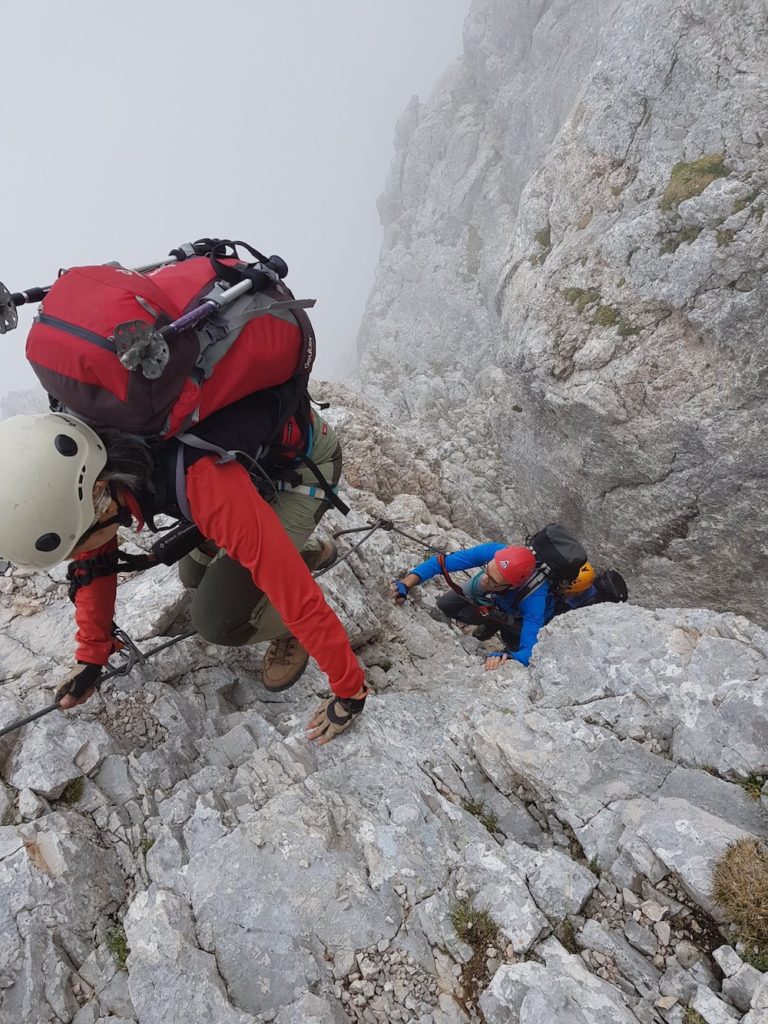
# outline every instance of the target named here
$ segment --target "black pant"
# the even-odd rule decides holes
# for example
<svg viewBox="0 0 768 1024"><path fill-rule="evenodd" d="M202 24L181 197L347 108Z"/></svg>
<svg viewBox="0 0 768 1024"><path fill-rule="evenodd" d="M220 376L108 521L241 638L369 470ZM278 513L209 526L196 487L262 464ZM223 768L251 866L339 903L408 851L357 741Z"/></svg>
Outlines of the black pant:
<svg viewBox="0 0 768 1024"><path fill-rule="evenodd" d="M437 599L437 606L447 617L469 625L486 625L495 621L489 616L482 614L478 606L471 603L467 599L453 591L449 591ZM518 651L522 621L516 617L512 618L508 616L504 622L499 625L499 632L506 647L512 651Z"/></svg>

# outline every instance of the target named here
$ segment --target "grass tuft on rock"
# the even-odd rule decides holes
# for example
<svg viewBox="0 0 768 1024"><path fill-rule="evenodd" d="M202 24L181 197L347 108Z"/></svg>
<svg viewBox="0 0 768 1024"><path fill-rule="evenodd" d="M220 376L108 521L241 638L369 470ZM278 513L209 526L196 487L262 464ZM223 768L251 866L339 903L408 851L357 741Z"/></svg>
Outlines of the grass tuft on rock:
<svg viewBox="0 0 768 1024"><path fill-rule="evenodd" d="M743 838L730 845L715 867L712 890L714 899L728 915L744 943L759 957L768 956L768 846L756 840Z"/></svg>
<svg viewBox="0 0 768 1024"><path fill-rule="evenodd" d="M572 287L564 290L563 295L566 301L575 307L578 313L582 314L587 307L600 301L600 292L595 288L585 289Z"/></svg>
<svg viewBox="0 0 768 1024"><path fill-rule="evenodd" d="M728 172L724 164L725 152L705 156L691 163L679 162L673 167L669 182L660 203L661 208L665 210L676 210L680 203L702 193L716 178L727 177Z"/></svg>
<svg viewBox="0 0 768 1024"><path fill-rule="evenodd" d="M640 333L640 327L627 320L621 319L618 325L618 333L620 337L625 338L637 335Z"/></svg>
<svg viewBox="0 0 768 1024"><path fill-rule="evenodd" d="M125 930L121 922L117 922L108 929L106 936L106 944L115 964L119 970L125 970L127 958L130 952L128 944Z"/></svg>
<svg viewBox="0 0 768 1024"><path fill-rule="evenodd" d="M696 1011L692 1008L688 1007L685 1011L683 1020L684 1024L707 1024L704 1018Z"/></svg>
<svg viewBox="0 0 768 1024"><path fill-rule="evenodd" d="M472 899L468 897L458 901L451 912L451 922L459 938L477 951L484 951L487 946L495 943L498 933L498 926L487 911L481 911L474 908Z"/></svg>
<svg viewBox="0 0 768 1024"><path fill-rule="evenodd" d="M762 789L766 781L765 777L752 774L738 783L752 799L757 800L761 798Z"/></svg>
<svg viewBox="0 0 768 1024"><path fill-rule="evenodd" d="M577 954L580 950L576 940L576 935L574 925L570 920L566 918L556 927L554 932L556 937L569 954Z"/></svg>
<svg viewBox="0 0 768 1024"><path fill-rule="evenodd" d="M591 872L597 877L600 878L601 876L601 870L597 860L597 856L593 856L589 862L588 867Z"/></svg>
<svg viewBox="0 0 768 1024"><path fill-rule="evenodd" d="M661 254L670 254L676 252L679 247L683 244L690 244L698 238L702 229L696 226L688 226L676 233L666 237L660 248Z"/></svg>
<svg viewBox="0 0 768 1024"><path fill-rule="evenodd" d="M595 325L603 327L611 327L616 325L619 321L619 314L614 308L608 305L600 305L596 312L594 320Z"/></svg>
<svg viewBox="0 0 768 1024"><path fill-rule="evenodd" d="M460 981L470 1001L476 1004L479 995L487 986L490 980L488 969L486 951L489 946L496 946L501 940L498 927L492 917L485 911L474 909L472 896L458 901L451 912L450 919L459 938L473 949L473 955L463 968Z"/></svg>
<svg viewBox="0 0 768 1024"><path fill-rule="evenodd" d="M71 807L78 803L82 796L84 791L85 781L83 776L79 776L68 783L64 789L59 800L66 806Z"/></svg>
<svg viewBox="0 0 768 1024"><path fill-rule="evenodd" d="M740 955L743 961L763 973L768 973L768 949L761 950L744 942L744 948Z"/></svg>
<svg viewBox="0 0 768 1024"><path fill-rule="evenodd" d="M491 810L487 810L484 800L477 801L473 800L463 802L464 809L477 818L489 832L493 833L498 830L498 816Z"/></svg>

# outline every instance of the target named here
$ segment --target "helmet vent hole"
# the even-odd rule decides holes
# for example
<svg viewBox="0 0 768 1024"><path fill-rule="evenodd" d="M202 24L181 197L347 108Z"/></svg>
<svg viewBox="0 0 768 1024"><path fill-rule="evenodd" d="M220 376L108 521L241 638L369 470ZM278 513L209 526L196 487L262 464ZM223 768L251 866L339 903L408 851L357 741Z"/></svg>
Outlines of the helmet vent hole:
<svg viewBox="0 0 768 1024"><path fill-rule="evenodd" d="M82 502L84 497L83 492L83 487L82 487L86 471L86 467L87 466L83 465L78 480L78 499Z"/></svg>
<svg viewBox="0 0 768 1024"><path fill-rule="evenodd" d="M58 434L54 440L54 445L56 449L61 455L69 457L77 455L79 449L76 440L67 434Z"/></svg>
<svg viewBox="0 0 768 1024"><path fill-rule="evenodd" d="M61 537L55 533L48 533L39 537L35 543L35 547L38 551L45 552L51 552L56 550L61 544Z"/></svg>

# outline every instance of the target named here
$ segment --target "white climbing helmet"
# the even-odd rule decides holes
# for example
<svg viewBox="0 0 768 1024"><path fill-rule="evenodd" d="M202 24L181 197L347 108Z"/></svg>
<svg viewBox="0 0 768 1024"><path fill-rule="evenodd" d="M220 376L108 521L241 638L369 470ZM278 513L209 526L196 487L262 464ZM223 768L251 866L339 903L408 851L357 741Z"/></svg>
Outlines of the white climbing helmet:
<svg viewBox="0 0 768 1024"><path fill-rule="evenodd" d="M94 484L106 463L106 449L96 433L82 421L65 413L14 416L0 423L0 557L19 566L45 570L66 559L85 532L97 520L93 499Z"/></svg>

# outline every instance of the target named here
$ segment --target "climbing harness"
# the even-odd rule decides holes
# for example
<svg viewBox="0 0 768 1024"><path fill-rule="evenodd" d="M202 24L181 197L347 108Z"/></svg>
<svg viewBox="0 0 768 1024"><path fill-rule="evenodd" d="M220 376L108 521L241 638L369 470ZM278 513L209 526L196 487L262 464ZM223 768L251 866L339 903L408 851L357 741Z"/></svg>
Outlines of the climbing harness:
<svg viewBox="0 0 768 1024"><path fill-rule="evenodd" d="M189 631L162 643L146 651L141 651L127 634L120 628L113 629L113 635L120 645L116 653L123 659L123 663L112 667L97 680L96 688L100 688L102 683L111 678L128 675L137 664L145 664L148 659L188 638L196 635L196 630ZM0 737L16 730L42 717L59 708L63 695L53 703L26 717L19 719L0 729Z"/></svg>
<svg viewBox="0 0 768 1024"><path fill-rule="evenodd" d="M69 568L70 596L73 600L77 589L97 577L115 572L140 571L158 564L163 560L155 555L131 555L121 551L103 557L103 562L96 558L72 563ZM112 633L119 646L116 654L122 659L122 663L112 667L97 680L96 688L110 678L128 675L137 664L145 664L149 658L195 635L196 631L188 631L145 651L140 650L126 632L116 627ZM316 579L346 560L379 530L394 532L435 553L444 560L444 551L402 530L390 520L382 518L367 526L337 531L333 534L334 539L347 535L364 533L363 537L344 555L330 566L313 574ZM0 738L58 709L61 697L53 703L26 717L19 719L0 729ZM201 543L205 539L198 533L196 538L192 533L193 527L189 524L182 524L186 533L184 547L193 539Z"/></svg>

